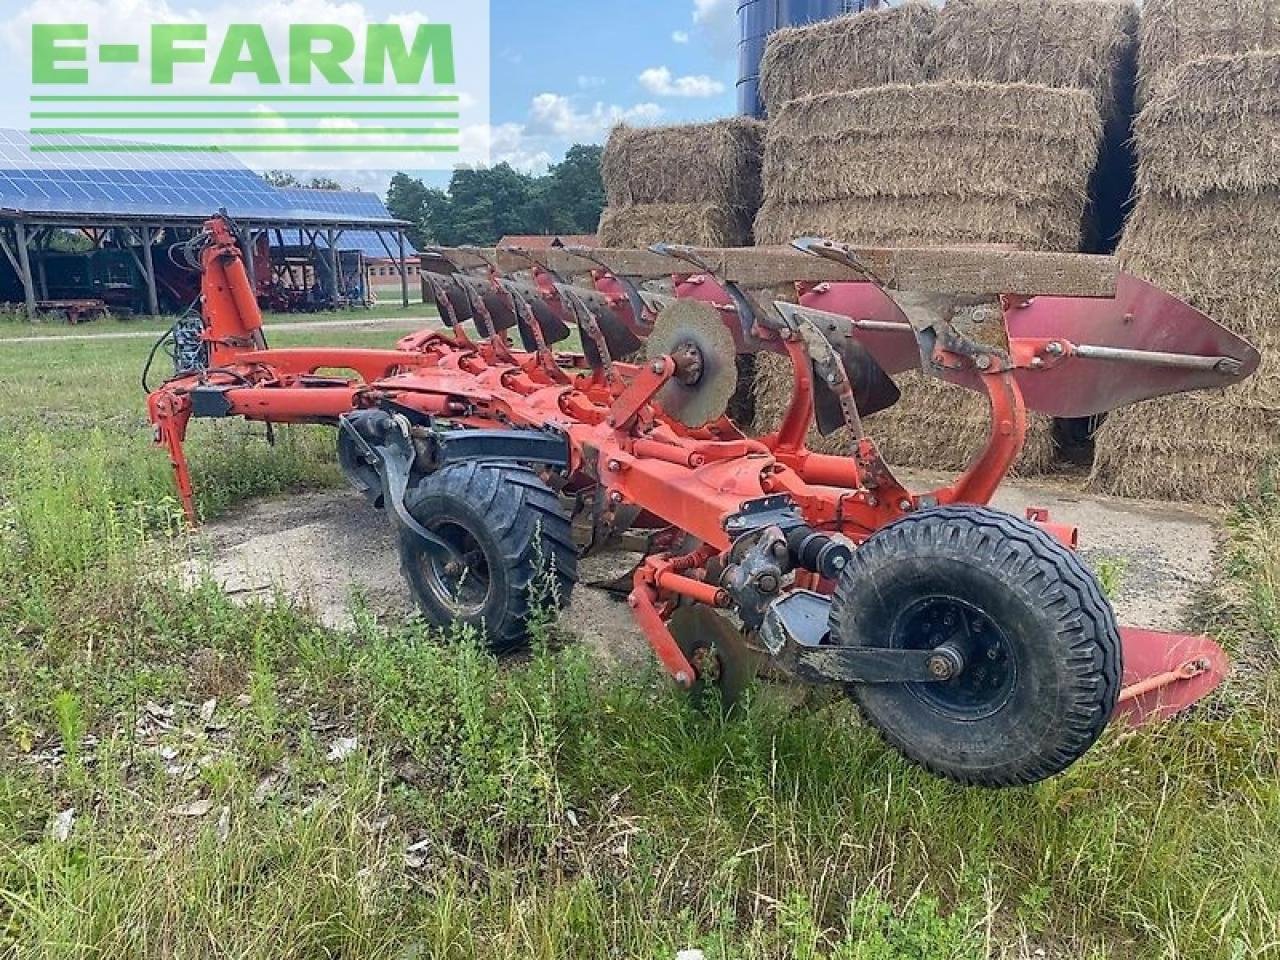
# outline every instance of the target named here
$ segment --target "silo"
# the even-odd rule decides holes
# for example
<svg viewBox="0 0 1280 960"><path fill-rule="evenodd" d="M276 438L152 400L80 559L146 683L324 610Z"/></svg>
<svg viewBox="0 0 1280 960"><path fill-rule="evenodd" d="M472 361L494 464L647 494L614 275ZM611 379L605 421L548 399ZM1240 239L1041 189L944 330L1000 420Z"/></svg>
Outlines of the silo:
<svg viewBox="0 0 1280 960"><path fill-rule="evenodd" d="M764 109L759 96L759 72L767 38L773 31L783 27L803 25L858 10L872 4L866 0L739 0L737 11L739 30L739 70L737 86L739 115L763 118Z"/></svg>

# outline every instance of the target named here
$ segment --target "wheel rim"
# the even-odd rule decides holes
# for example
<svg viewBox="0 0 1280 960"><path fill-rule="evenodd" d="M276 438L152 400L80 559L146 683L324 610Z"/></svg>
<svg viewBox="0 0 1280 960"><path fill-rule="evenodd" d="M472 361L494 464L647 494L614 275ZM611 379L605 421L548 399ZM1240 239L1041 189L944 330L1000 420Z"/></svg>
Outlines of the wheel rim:
<svg viewBox="0 0 1280 960"><path fill-rule="evenodd" d="M891 634L891 646L899 649L930 650L948 643L955 645L963 654L964 666L952 679L930 683L912 683L906 685L912 694L933 711L958 720L981 720L998 713L1012 697L1017 681L1017 664L1013 648L1004 632L979 608L959 598L946 595L934 595L915 600L895 618Z"/></svg>
<svg viewBox="0 0 1280 960"><path fill-rule="evenodd" d="M424 583L436 602L451 612L456 618L472 618L480 616L487 606L493 586L489 565L482 544L464 527L448 520L426 525L430 530L449 544L454 550L453 556L443 557L431 551L423 552L419 561Z"/></svg>

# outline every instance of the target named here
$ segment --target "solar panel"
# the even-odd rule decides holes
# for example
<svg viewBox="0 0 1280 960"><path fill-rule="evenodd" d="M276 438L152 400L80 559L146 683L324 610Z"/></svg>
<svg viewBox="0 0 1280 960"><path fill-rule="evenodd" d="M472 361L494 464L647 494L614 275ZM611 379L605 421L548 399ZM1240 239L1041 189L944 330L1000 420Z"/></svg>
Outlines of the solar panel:
<svg viewBox="0 0 1280 960"><path fill-rule="evenodd" d="M337 238L336 245L339 250L360 250L367 258L380 259L387 259L389 249L392 259L398 258L398 245L395 233L391 231L384 231L380 240L378 231L347 230ZM405 244L405 257L416 256L419 252L407 238ZM322 233L317 244L320 248L328 249L327 239Z"/></svg>
<svg viewBox="0 0 1280 960"><path fill-rule="evenodd" d="M192 151L152 153L126 142L72 135L31 135L21 131L0 128L0 208L30 214L205 218L224 206L234 218L320 223L346 219L393 221L377 195L349 192L274 188L230 154Z"/></svg>

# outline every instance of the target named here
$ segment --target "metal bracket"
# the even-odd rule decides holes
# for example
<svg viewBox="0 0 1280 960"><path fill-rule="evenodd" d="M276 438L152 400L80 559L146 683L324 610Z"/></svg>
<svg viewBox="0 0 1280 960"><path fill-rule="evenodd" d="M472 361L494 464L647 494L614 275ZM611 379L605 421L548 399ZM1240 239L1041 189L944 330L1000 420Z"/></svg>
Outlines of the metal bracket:
<svg viewBox="0 0 1280 960"><path fill-rule="evenodd" d="M935 649L917 650L832 645L828 642L831 598L811 591L795 590L777 599L768 607L759 633L770 654L781 659L783 667L802 680L813 683L840 683L885 684L910 682L927 683L946 682L964 669L964 657L955 645L945 644Z"/></svg>

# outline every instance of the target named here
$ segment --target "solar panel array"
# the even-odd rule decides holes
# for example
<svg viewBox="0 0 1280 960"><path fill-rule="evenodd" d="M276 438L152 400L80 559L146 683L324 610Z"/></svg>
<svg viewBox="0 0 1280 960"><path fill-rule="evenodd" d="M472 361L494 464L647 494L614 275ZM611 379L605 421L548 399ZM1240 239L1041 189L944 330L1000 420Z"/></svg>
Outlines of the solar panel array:
<svg viewBox="0 0 1280 960"><path fill-rule="evenodd" d="M389 221L394 220L376 194L275 188L228 154L192 152L152 153L125 142L78 136L30 135L21 131L0 129L0 209L34 215L38 214L149 217L205 217L224 207L234 218L316 223L338 220Z"/></svg>
<svg viewBox="0 0 1280 960"><path fill-rule="evenodd" d="M379 240L379 231L349 230L341 233L336 242L337 248L341 250L360 250L367 258L387 259L389 249L392 259L398 257L398 241L394 232L383 231ZM418 251L406 238L405 245L405 256L416 256ZM322 234L317 245L327 249L327 240Z"/></svg>

